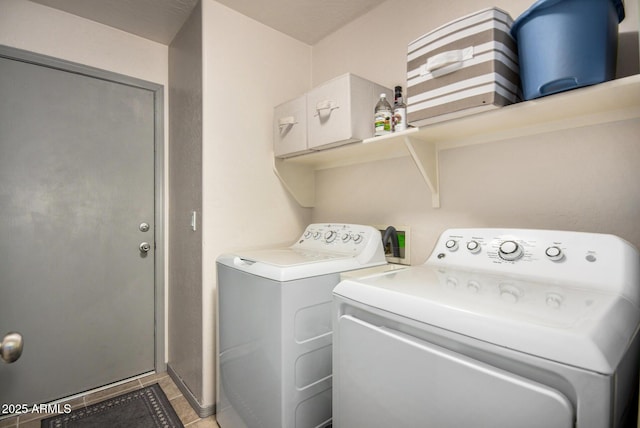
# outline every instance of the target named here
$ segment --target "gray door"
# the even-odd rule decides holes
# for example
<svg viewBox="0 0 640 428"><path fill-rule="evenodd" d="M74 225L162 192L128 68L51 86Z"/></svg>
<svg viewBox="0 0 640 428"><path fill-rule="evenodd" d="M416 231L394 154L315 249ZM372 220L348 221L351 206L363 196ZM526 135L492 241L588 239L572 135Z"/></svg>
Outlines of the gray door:
<svg viewBox="0 0 640 428"><path fill-rule="evenodd" d="M0 403L35 403L46 402L154 370L154 93L150 90L7 58L0 58L0 339L7 331L19 331L24 337L24 350L21 358L12 364L0 364ZM139 249L141 242L149 242L150 250L146 253ZM140 231L141 222L149 225L149 231Z"/></svg>

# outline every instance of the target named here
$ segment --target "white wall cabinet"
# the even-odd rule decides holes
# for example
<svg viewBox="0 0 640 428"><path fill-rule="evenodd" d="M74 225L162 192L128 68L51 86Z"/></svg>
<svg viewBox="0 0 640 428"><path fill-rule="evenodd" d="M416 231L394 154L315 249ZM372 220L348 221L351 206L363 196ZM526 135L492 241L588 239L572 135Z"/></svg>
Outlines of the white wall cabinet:
<svg viewBox="0 0 640 428"><path fill-rule="evenodd" d="M555 131L631 119L640 117L640 74L512 105L475 115L429 125L386 136L366 139L357 143L286 159L274 159L274 171L302 207L313 207L315 203L315 171L385 159L409 156L413 159L431 193L433 207L440 207L439 194L438 155L440 151L458 147L540 134Z"/></svg>
<svg viewBox="0 0 640 428"><path fill-rule="evenodd" d="M363 140L374 136L374 110L381 93L385 93L388 100L393 104L393 92L389 89L375 83L352 74L348 73L335 78L316 87L307 93L308 133L309 147L318 150Z"/></svg>
<svg viewBox="0 0 640 428"><path fill-rule="evenodd" d="M364 140L374 135L374 110L381 93L385 93L389 101L393 102L393 94L392 90L355 75L347 73L315 87L303 96L282 104L274 108L274 153L277 158L284 158Z"/></svg>
<svg viewBox="0 0 640 428"><path fill-rule="evenodd" d="M306 94L297 98L279 105L274 108L273 138L274 144L274 153L276 157L284 157L297 155L306 153L311 151L308 145L307 136L307 100Z"/></svg>

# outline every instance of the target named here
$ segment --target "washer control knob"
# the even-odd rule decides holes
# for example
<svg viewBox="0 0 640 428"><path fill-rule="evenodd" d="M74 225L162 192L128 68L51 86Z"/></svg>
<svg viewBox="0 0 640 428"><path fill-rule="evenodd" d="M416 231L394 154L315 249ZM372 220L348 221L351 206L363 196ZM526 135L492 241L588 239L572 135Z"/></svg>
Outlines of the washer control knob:
<svg viewBox="0 0 640 428"><path fill-rule="evenodd" d="M363 240L363 236L361 234L357 234L352 237L354 243L357 244L361 243Z"/></svg>
<svg viewBox="0 0 640 428"><path fill-rule="evenodd" d="M448 250L452 252L457 251L458 247L458 241L451 239L446 241L445 245Z"/></svg>
<svg viewBox="0 0 640 428"><path fill-rule="evenodd" d="M480 252L481 248L480 244L476 241L474 240L468 241L466 246L469 251L474 254L476 254Z"/></svg>
<svg viewBox="0 0 640 428"><path fill-rule="evenodd" d="M313 238L316 240L318 240L321 236L321 232L317 231L313 234Z"/></svg>
<svg viewBox="0 0 640 428"><path fill-rule="evenodd" d="M523 253L522 247L516 242L511 240L508 240L501 243L499 247L499 256L503 259L509 261L514 261L522 257Z"/></svg>
<svg viewBox="0 0 640 428"><path fill-rule="evenodd" d="M326 242L329 243L333 242L336 238L337 234L335 231L329 231L325 233L324 237Z"/></svg>
<svg viewBox="0 0 640 428"><path fill-rule="evenodd" d="M312 235L313 233L310 231L305 231L303 236L304 236L305 239L309 239Z"/></svg>
<svg viewBox="0 0 640 428"><path fill-rule="evenodd" d="M551 260L554 261L560 261L564 258L564 254L562 250L559 247L555 246L549 246L545 251L546 256Z"/></svg>
<svg viewBox="0 0 640 428"><path fill-rule="evenodd" d="M344 233L341 238L344 243L346 243L351 239L351 235L348 233Z"/></svg>

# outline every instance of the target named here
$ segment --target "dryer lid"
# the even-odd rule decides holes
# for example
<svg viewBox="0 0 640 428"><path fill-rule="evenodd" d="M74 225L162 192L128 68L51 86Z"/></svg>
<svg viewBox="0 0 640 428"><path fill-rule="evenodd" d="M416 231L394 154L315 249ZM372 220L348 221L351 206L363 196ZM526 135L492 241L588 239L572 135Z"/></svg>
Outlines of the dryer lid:
<svg viewBox="0 0 640 428"><path fill-rule="evenodd" d="M424 265L361 279L351 279L341 282L334 290L334 294L370 307L374 311L383 311L455 332L493 344L558 362L605 374L613 373L632 340L640 320L637 308L626 299L611 292L545 282L538 282L513 276L493 275L485 272Z"/></svg>

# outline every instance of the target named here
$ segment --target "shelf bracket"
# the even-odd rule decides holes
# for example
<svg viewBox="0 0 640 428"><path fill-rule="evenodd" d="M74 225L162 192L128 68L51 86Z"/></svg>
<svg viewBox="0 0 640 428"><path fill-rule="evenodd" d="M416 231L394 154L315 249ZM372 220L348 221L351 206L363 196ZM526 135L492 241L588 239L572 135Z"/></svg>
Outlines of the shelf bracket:
<svg viewBox="0 0 640 428"><path fill-rule="evenodd" d="M276 175L280 180L286 189L303 208L315 207L315 171L312 167L302 164L287 163L285 159L274 158L274 163L273 168Z"/></svg>
<svg viewBox="0 0 640 428"><path fill-rule="evenodd" d="M438 153L436 143L428 141L419 140L405 135L404 142L410 154L432 194L432 204L433 208L440 208L439 189Z"/></svg>

